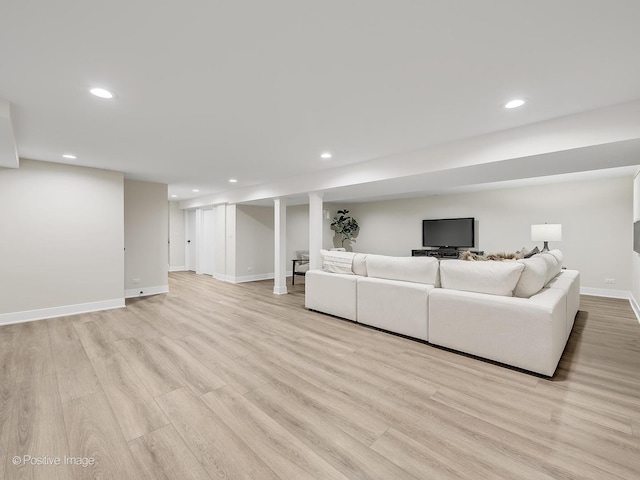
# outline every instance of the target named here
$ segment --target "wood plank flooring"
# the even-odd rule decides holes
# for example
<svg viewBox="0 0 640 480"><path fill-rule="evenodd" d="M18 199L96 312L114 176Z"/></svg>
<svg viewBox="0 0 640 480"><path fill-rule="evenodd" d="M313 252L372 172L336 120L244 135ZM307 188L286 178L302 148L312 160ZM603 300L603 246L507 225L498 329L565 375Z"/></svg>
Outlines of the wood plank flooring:
<svg viewBox="0 0 640 480"><path fill-rule="evenodd" d="M640 479L640 327L627 301L583 296L575 326L554 378L546 379L420 343L304 309L304 282L290 287L290 295L273 296L271 281L232 285L190 273L171 273L169 294L130 300L123 309L0 327L0 479L249 479L253 480L440 479ZM62 465L24 464L25 454L39 460L61 458ZM78 464L93 458L91 466Z"/></svg>

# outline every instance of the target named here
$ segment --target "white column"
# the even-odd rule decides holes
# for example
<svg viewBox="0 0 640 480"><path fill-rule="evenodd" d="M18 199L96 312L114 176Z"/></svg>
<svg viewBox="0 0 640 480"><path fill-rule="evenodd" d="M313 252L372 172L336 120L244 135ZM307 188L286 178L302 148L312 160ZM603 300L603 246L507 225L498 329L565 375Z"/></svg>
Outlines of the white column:
<svg viewBox="0 0 640 480"><path fill-rule="evenodd" d="M322 265L320 255L320 251L322 247L323 237L323 192L313 192L309 194L309 269L321 269Z"/></svg>
<svg viewBox="0 0 640 480"><path fill-rule="evenodd" d="M274 294L287 294L286 277L286 264L287 260L286 255L286 198L274 198L274 243L275 247L274 258L274 270L275 274L274 281Z"/></svg>

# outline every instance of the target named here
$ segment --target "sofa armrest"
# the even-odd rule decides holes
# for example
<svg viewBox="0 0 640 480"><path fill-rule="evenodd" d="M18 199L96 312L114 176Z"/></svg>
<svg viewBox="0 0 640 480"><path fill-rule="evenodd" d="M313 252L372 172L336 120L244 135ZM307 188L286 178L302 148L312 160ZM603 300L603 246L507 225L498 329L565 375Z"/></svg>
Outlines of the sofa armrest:
<svg viewBox="0 0 640 480"><path fill-rule="evenodd" d="M549 288L559 289L565 292L567 296L567 338L570 336L579 307L580 303L580 275L578 271L574 270L562 270L559 274L550 281L546 286Z"/></svg>
<svg viewBox="0 0 640 480"><path fill-rule="evenodd" d="M545 288L530 298L507 297L442 289L434 289L429 294L429 342L528 370L550 376L554 373L566 343L566 296L562 290Z"/></svg>

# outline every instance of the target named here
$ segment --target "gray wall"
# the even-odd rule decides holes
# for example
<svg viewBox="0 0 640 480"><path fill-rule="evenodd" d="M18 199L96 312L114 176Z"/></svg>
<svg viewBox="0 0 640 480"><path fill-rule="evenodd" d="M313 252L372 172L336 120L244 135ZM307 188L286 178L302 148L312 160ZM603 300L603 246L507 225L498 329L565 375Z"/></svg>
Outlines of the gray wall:
<svg viewBox="0 0 640 480"><path fill-rule="evenodd" d="M581 271L581 285L586 288L629 292L632 287L632 271L629 253L631 238L633 183L631 178L615 178L595 181L562 183L469 193L346 205L361 227L360 233L353 247L354 251L403 256L409 256L412 249L421 248L421 220L431 218L476 217L476 247L487 252L514 251L523 247L531 248L537 244L530 241L530 225L541 223L561 223L563 227L563 241L549 244L564 251L565 267ZM603 283L605 278L614 278L617 282L612 285Z"/></svg>
<svg viewBox="0 0 640 480"><path fill-rule="evenodd" d="M130 296L137 296L141 290L144 295L168 291L168 204L167 200L168 188L166 184L153 183L129 180L124 180L124 219L125 255L125 295ZM141 283L134 283L135 279L139 279Z"/></svg>
<svg viewBox="0 0 640 480"><path fill-rule="evenodd" d="M91 310L122 304L124 269L123 244L123 175L117 172L21 159L20 169L0 170L0 251L2 255L0 274L0 323L20 319L44 318L36 310L51 309L43 313L45 317ZM22 317L5 314L32 311Z"/></svg>
<svg viewBox="0 0 640 480"><path fill-rule="evenodd" d="M309 250L309 205L287 206L287 261L293 259L297 250ZM323 248L328 249L334 247L334 233L330 228L331 221L337 210L342 207L329 203L325 203L322 209L330 211L330 219L323 219ZM290 261L287 265L287 272L292 268Z"/></svg>
<svg viewBox="0 0 640 480"><path fill-rule="evenodd" d="M274 207L236 205L236 266L235 275L237 280L242 281L245 277L260 276L264 278L273 277L274 267Z"/></svg>

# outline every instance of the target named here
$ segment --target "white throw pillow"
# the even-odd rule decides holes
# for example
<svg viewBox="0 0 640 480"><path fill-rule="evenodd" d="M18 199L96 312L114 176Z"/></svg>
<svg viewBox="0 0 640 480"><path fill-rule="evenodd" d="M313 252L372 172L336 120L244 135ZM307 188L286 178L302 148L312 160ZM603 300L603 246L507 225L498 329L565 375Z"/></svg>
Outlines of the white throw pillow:
<svg viewBox="0 0 640 480"><path fill-rule="evenodd" d="M558 249L553 249L555 250L550 250L548 253L554 256L558 262L560 266L561 267L562 267L563 261L563 256L562 252Z"/></svg>
<svg viewBox="0 0 640 480"><path fill-rule="evenodd" d="M555 277L561 270L561 265L556 256L548 252L544 252L546 253L541 253L531 258L540 257L545 261L547 265L547 273L546 278L545 285Z"/></svg>
<svg viewBox="0 0 640 480"><path fill-rule="evenodd" d="M353 275L352 265L355 254L352 252L320 250L322 261L322 270L331 273L336 273Z"/></svg>
<svg viewBox="0 0 640 480"><path fill-rule="evenodd" d="M366 260L367 256L366 254L356 253L353 258L352 266L352 270L355 275L367 276Z"/></svg>
<svg viewBox="0 0 640 480"><path fill-rule="evenodd" d="M431 257L395 257L389 256L368 254L366 260L366 265L368 276L378 278L404 281L434 285L438 285L438 272L439 268L438 259Z"/></svg>
<svg viewBox="0 0 640 480"><path fill-rule="evenodd" d="M547 271L547 262L537 254L531 258L519 260L524 266L524 268L514 290L514 296L525 298L529 298L540 291L546 283Z"/></svg>
<svg viewBox="0 0 640 480"><path fill-rule="evenodd" d="M524 268L524 264L516 261L475 261L453 260L441 260L440 265L440 279L443 288L505 296L513 296L513 292Z"/></svg>

